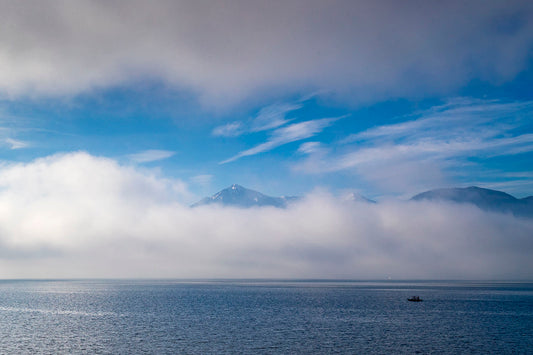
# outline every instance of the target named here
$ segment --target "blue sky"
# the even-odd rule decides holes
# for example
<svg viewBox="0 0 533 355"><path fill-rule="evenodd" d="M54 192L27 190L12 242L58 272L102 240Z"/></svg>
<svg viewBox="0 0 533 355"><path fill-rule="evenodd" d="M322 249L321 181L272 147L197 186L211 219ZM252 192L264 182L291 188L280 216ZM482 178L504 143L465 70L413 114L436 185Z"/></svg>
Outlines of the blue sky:
<svg viewBox="0 0 533 355"><path fill-rule="evenodd" d="M116 88L64 100L55 98L6 100L2 101L4 122L3 159L7 162L24 162L61 152L84 151L97 156L110 157L124 164L160 170L163 175L184 180L197 196L208 195L235 182L274 195L307 193L318 186L336 192L351 190L376 198L396 196L404 197L428 189L446 186L463 186L476 185L503 190L519 196L529 195L533 186L532 101L528 98L529 90L520 89L512 95L501 96L498 89L486 84L485 94L480 96L474 92L480 89L461 88L461 94L417 99L395 99L353 107L321 99L319 94L281 99L257 107L235 108L227 113L217 114L190 103L161 97L157 87L134 91L128 88ZM521 88L521 78L505 85L512 89Z"/></svg>
<svg viewBox="0 0 533 355"><path fill-rule="evenodd" d="M469 205L407 201L413 195L433 188L474 185L501 190L522 198L533 194L533 1L334 1L312 0L262 1L61 1L0 3L0 278L103 277L256 277L532 279L533 220L483 211ZM301 195L305 197L286 209L265 208L239 209L209 206L190 209L189 205L234 183L272 195ZM381 202L377 204L348 203L341 196L352 191Z"/></svg>
<svg viewBox="0 0 533 355"><path fill-rule="evenodd" d="M32 7L12 3L3 12L0 87L0 111L2 126L2 161L23 162L62 152L80 151L159 171L166 176L183 180L197 197L212 193L234 182L274 195L307 193L317 187L335 191L354 190L374 198L405 196L436 187L476 185L504 190L522 197L533 192L532 150L533 48L532 5L526 1L492 2L479 8L472 3L429 4L382 2L339 2L329 7L318 1L265 5L233 1L212 5L190 2L126 5L84 2L80 5L55 3ZM91 25L81 22L80 18L90 19Z"/></svg>

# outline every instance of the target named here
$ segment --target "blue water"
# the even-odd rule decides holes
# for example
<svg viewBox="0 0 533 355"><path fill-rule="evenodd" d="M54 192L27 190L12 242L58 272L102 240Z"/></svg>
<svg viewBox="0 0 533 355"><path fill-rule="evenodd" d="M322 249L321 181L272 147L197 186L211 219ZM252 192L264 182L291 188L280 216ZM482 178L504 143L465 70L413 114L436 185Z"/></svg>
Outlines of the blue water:
<svg viewBox="0 0 533 355"><path fill-rule="evenodd" d="M158 354L241 354L281 353L285 354L370 353L386 354L397 353L490 354L533 353L533 283L431 282L215 281L0 281L0 353L70 353L127 354L143 353ZM424 301L419 303L407 302L407 297L418 294Z"/></svg>

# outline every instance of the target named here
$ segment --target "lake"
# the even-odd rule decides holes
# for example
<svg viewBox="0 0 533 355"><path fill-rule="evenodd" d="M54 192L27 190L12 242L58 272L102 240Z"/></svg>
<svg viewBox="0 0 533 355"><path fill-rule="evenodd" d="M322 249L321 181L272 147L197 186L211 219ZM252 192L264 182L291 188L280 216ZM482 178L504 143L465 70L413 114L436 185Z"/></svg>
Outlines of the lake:
<svg viewBox="0 0 533 355"><path fill-rule="evenodd" d="M395 353L480 354L533 353L533 283L515 282L418 281L206 280L4 280L0 282L0 348L2 353L16 353L179 354L318 354L339 353L344 354L367 353L386 354ZM408 302L407 297L419 295L424 302Z"/></svg>

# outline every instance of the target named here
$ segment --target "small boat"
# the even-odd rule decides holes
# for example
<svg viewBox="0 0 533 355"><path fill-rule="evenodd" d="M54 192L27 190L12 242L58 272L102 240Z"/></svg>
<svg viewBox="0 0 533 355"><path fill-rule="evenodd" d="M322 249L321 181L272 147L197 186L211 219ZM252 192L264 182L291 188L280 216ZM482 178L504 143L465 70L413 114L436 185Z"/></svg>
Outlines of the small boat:
<svg viewBox="0 0 533 355"><path fill-rule="evenodd" d="M408 301L415 302L420 302L423 300L418 296L412 296L412 297L407 299Z"/></svg>

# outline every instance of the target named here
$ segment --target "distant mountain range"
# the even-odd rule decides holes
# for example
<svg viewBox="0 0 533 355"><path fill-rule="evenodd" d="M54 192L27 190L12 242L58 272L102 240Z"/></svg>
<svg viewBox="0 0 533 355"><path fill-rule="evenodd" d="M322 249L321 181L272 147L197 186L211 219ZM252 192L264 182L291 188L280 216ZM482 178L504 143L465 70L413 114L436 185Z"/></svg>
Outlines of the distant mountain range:
<svg viewBox="0 0 533 355"><path fill-rule="evenodd" d="M419 194L411 198L412 201L420 201L424 200L435 201L445 201L457 203L467 203L472 204L484 210L489 211L505 213L510 213L519 216L533 217L533 196L518 199L504 192L471 186L466 188L448 188L431 190ZM251 207L273 206L274 207L283 208L292 202L297 201L301 197L293 196L272 197L250 189L235 184L209 197L204 198L191 206L192 207L214 204L246 208ZM351 201L369 203L376 203L376 202L361 195L355 193L351 193L343 198L344 201Z"/></svg>
<svg viewBox="0 0 533 355"><path fill-rule="evenodd" d="M467 203L472 204L484 210L489 211L505 213L511 213L518 216L522 216L533 217L533 195L525 198L518 199L504 192L471 186L466 188L447 188L432 190L414 196L411 200L418 201L422 200L439 201L448 201L458 203Z"/></svg>

